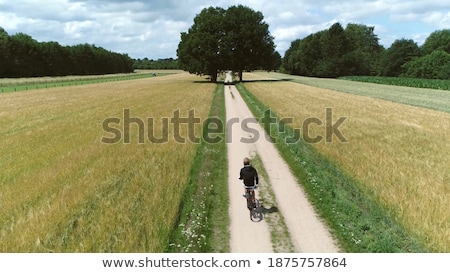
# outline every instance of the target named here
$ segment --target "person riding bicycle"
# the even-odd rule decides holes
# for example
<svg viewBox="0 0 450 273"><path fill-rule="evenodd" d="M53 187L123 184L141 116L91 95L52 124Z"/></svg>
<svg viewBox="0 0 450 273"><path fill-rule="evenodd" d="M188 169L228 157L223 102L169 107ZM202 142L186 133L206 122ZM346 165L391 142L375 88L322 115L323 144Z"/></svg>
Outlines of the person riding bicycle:
<svg viewBox="0 0 450 273"><path fill-rule="evenodd" d="M250 159L246 157L245 157L243 161L244 166L240 171L240 175L239 179L244 181L243 182L244 190L244 195L243 195L245 198L246 189L249 188L255 188L258 186L259 182L258 174L256 169L250 164Z"/></svg>

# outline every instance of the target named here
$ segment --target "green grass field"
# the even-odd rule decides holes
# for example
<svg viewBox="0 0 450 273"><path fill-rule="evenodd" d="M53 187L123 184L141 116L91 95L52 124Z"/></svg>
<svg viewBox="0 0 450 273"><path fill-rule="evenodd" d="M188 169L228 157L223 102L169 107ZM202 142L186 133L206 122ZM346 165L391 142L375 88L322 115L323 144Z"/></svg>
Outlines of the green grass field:
<svg viewBox="0 0 450 273"><path fill-rule="evenodd" d="M358 95L381 99L405 104L415 106L427 108L435 110L444 111L450 113L450 92L446 90L442 90L426 88L413 88L405 86L400 86L385 84L381 84L370 82L362 82L339 79L334 79L316 78L288 75L286 74L270 72L256 72L256 74L265 78L277 79L286 81L290 81L312 86Z"/></svg>

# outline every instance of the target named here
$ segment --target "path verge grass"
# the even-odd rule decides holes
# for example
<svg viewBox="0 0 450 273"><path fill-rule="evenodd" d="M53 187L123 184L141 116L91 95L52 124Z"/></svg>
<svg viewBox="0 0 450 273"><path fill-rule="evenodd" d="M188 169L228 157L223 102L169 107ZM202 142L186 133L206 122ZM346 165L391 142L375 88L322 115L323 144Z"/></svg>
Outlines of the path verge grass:
<svg viewBox="0 0 450 273"><path fill-rule="evenodd" d="M353 176L339 167L330 157L325 155L315 147L302 140L296 143L288 143L284 140L293 136L291 124L274 123L270 133L273 138L278 140L275 144L297 178L320 215L328 224L332 228L332 232L339 241L342 248L347 252L427 252L426 248L422 247L419 243L400 227L385 210L386 208L377 202L375 197L369 192L364 192L358 187L359 183ZM273 100L267 100L265 105L253 92L258 88L253 86L250 93L244 84L238 84L237 87L255 117L264 118L264 111L273 107L272 115L278 118L290 116L269 104ZM265 88L263 92L270 92L275 86L271 85L269 89ZM286 105L286 101L278 97L280 103ZM287 105L284 109L291 110Z"/></svg>
<svg viewBox="0 0 450 273"><path fill-rule="evenodd" d="M226 253L230 251L229 240L229 233L228 228L229 224L228 207L229 200L228 189L228 177L225 136L225 132L223 131L206 136L208 129L218 129L205 127L203 130L204 135L201 143L197 149L187 184L180 207L179 218L172 233L168 252L188 252L203 253L207 252L222 253ZM224 94L224 84L217 84L210 113L210 118L217 119L222 121L226 120ZM215 141L204 141L212 138L221 139L216 144ZM211 122L211 126L216 125Z"/></svg>

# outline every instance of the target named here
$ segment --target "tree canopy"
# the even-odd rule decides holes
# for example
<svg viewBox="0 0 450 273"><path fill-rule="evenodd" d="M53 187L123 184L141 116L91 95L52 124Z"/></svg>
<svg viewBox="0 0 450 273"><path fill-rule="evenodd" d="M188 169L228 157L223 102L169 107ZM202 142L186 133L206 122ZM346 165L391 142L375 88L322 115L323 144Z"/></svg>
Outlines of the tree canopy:
<svg viewBox="0 0 450 273"><path fill-rule="evenodd" d="M425 54L429 54L436 50L442 50L450 54L450 29L443 29L445 30L441 30L435 31L429 35L422 47L423 50Z"/></svg>
<svg viewBox="0 0 450 273"><path fill-rule="evenodd" d="M290 73L308 76L323 77L337 77L345 75L367 75L373 73L375 62L383 48L378 43L378 39L373 31L373 27L368 27L364 25L354 24L348 24L344 30L340 23L335 23L328 29L311 34L304 38L293 41L290 48L286 52L283 61L283 68Z"/></svg>
<svg viewBox="0 0 450 273"><path fill-rule="evenodd" d="M335 23L328 29L311 34L302 39L298 39L292 42L283 59L282 70L288 73L316 77L336 77L352 75L406 77L413 77L437 79L450 79L450 30L446 29L432 32L421 47L411 39L396 39L387 50L378 43L378 37L374 33L374 27L357 24L348 24L344 30L339 23Z"/></svg>
<svg viewBox="0 0 450 273"><path fill-rule="evenodd" d="M402 66L406 63L412 60L412 59L421 55L421 52L419 47L413 40L409 39L398 39L385 51L380 61L380 75L385 76L399 76L403 71Z"/></svg>
<svg viewBox="0 0 450 273"><path fill-rule="evenodd" d="M247 70L259 69L272 70L277 69L281 63L281 56L275 49L273 38L270 34L268 24L264 22L264 18L262 14L242 5L232 6L225 10L219 7L211 7L203 9L194 19L194 23L187 32L181 33L181 40L178 46L177 53L180 68L199 75L210 75L212 81L216 81L218 71L228 69L239 72L240 78L242 81L242 71Z"/></svg>

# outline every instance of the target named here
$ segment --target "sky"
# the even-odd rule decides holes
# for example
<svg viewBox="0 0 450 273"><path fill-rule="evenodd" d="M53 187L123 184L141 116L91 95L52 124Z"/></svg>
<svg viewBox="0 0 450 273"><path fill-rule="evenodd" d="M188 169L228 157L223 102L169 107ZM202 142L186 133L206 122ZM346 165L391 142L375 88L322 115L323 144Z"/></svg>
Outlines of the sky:
<svg viewBox="0 0 450 273"><path fill-rule="evenodd" d="M411 39L421 46L429 34L437 30L450 29L450 1L440 0L419 0L415 1L395 0L381 0L371 1L355 0L351 1L317 0L297 0L293 1L275 0L219 0L211 1L189 0L138 0L132 1L108 0L0 0L0 26L10 35L26 33L39 42L55 41L64 46L89 43L114 52L127 54L134 59L152 59L175 58L181 32L187 32L192 25L194 17L207 7L221 7L226 9L230 6L242 4L262 13L276 44L276 50L283 56L292 41L328 28L338 21L344 28L349 22L375 27L374 33L378 36L380 44L388 48L397 39Z"/></svg>

